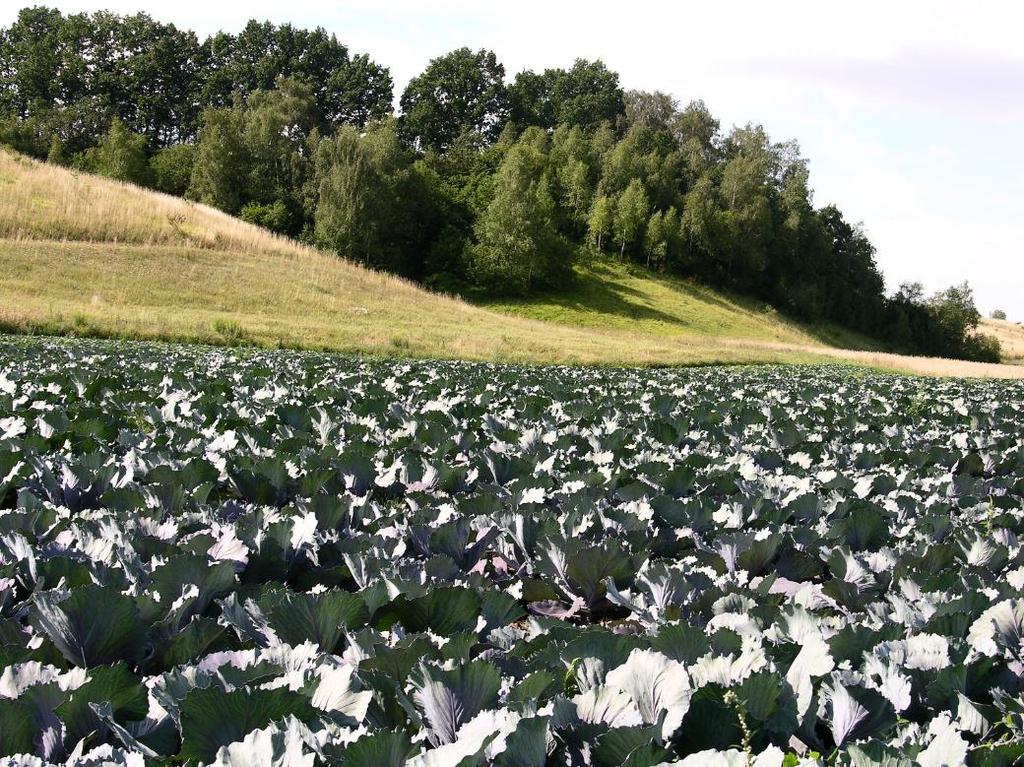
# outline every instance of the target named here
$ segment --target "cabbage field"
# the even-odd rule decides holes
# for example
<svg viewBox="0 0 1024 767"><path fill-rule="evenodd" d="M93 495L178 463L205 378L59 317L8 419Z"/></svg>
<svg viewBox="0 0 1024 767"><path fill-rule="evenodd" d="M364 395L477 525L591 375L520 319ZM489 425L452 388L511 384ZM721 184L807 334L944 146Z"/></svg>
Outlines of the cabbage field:
<svg viewBox="0 0 1024 767"><path fill-rule="evenodd" d="M349 765L353 767L728 766L993 767L1024 762L1024 383L920 379L825 367L628 370L369 360L315 354L95 342L6 339L0 350L0 765Z"/></svg>

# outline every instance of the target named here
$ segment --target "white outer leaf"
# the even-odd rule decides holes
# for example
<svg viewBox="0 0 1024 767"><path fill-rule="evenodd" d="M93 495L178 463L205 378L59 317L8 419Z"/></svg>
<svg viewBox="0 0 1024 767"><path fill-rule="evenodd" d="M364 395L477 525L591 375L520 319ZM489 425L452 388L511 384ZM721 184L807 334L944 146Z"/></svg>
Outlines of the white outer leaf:
<svg viewBox="0 0 1024 767"><path fill-rule="evenodd" d="M796 693L798 716L802 719L809 709L813 695L813 687L812 678L822 676L832 671L835 665L827 643L818 635L808 634L805 639L801 648L787 672L786 679Z"/></svg>
<svg viewBox="0 0 1024 767"><path fill-rule="evenodd" d="M212 767L314 767L317 754L315 750L315 738L305 725L294 717L290 717L283 726L274 723L265 728L251 732L242 740L219 749Z"/></svg>
<svg viewBox="0 0 1024 767"><path fill-rule="evenodd" d="M924 633L909 637L906 641L906 656L905 667L911 669L934 671L944 669L950 665L949 652L949 644L946 637L935 634Z"/></svg>
<svg viewBox="0 0 1024 767"><path fill-rule="evenodd" d="M692 754L679 761L660 764L656 767L781 767L785 755L777 746L770 746L751 761L747 753L736 749L731 749L726 751L712 750L706 750Z"/></svg>
<svg viewBox="0 0 1024 767"><path fill-rule="evenodd" d="M932 721L929 730L935 732L935 736L926 748L918 756L916 762L920 767L966 767L966 761L968 750L968 744L962 737L957 729L952 725L947 715Z"/></svg>
<svg viewBox="0 0 1024 767"><path fill-rule="evenodd" d="M357 691L353 689L352 678L354 670L352 666L345 665L337 668L322 667L319 672L320 681L312 697L312 705L320 710L340 713L360 723L364 720L373 697L372 691Z"/></svg>
<svg viewBox="0 0 1024 767"><path fill-rule="evenodd" d="M689 708L691 693L689 677L683 664L655 651L634 649L625 663L607 674L606 684L627 693L636 704L645 724L655 724L662 711L666 712L661 735L667 739L677 730Z"/></svg>
<svg viewBox="0 0 1024 767"><path fill-rule="evenodd" d="M1024 600L1003 600L984 611L972 624L968 633L968 640L974 650L983 655L995 656L1000 654L999 645L995 642L997 635L1001 636L1005 642L1019 646L1024 628Z"/></svg>
<svg viewBox="0 0 1024 767"><path fill-rule="evenodd" d="M644 722L636 703L628 694L617 688L605 685L598 685L571 699L575 706L577 715L581 721L593 724L604 724L610 727L626 727L641 726Z"/></svg>

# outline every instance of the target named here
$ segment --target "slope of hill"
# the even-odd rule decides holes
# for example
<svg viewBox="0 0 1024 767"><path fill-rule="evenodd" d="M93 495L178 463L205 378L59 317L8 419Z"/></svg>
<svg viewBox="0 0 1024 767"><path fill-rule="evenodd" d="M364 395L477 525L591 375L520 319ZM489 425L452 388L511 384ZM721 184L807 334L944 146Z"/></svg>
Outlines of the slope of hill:
<svg viewBox="0 0 1024 767"><path fill-rule="evenodd" d="M364 353L514 361L604 364L658 364L806 362L834 359L917 372L974 375L1024 375L1024 368L957 363L834 348L830 343L862 344L862 339L840 338L801 327L756 304L733 299L681 281L657 279L613 263L599 263L583 271L576 291L567 297L479 307L424 290L405 280L374 272L261 230L208 207L0 152L0 326L7 331L286 346Z"/></svg>
<svg viewBox="0 0 1024 767"><path fill-rule="evenodd" d="M987 318L982 320L980 331L994 336L1000 340L1004 361L1010 364L1024 365L1024 324L1009 321Z"/></svg>
<svg viewBox="0 0 1024 767"><path fill-rule="evenodd" d="M853 349L881 350L882 346L873 340L839 328L800 325L786 318L769 305L756 300L726 294L687 280L655 274L630 262L608 257L577 266L575 283L566 291L516 300L493 300L482 304L491 310L552 323L602 329L632 330L656 337L711 337L782 343L833 345Z"/></svg>

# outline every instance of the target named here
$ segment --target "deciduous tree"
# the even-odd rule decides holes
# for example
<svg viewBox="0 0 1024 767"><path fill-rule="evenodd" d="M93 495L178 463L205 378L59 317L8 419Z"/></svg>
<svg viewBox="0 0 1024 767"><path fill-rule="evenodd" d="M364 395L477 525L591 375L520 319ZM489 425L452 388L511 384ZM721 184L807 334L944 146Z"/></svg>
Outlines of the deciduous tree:
<svg viewBox="0 0 1024 767"><path fill-rule="evenodd" d="M588 218L588 229L591 240L596 246L599 251L603 251L604 239L612 233L615 216L615 207L613 198L606 195L600 195L593 201Z"/></svg>
<svg viewBox="0 0 1024 767"><path fill-rule="evenodd" d="M609 70L601 60L593 61L578 58L570 69L549 69L541 73L526 71L519 74L510 89L511 120L520 125L537 125L547 128L553 128L558 125L579 126L589 131L604 123L614 124L624 111L624 98L617 73Z"/></svg>
<svg viewBox="0 0 1024 767"><path fill-rule="evenodd" d="M464 132L474 131L490 142L498 137L508 116L507 95L504 83L504 68L492 51L461 48L431 61L425 71L411 80L401 98L403 131L416 146L425 149L445 150Z"/></svg>
<svg viewBox="0 0 1024 767"><path fill-rule="evenodd" d="M146 186L152 179L146 151L146 140L144 136L131 132L119 119L115 118L96 151L94 172L115 179Z"/></svg>
<svg viewBox="0 0 1024 767"><path fill-rule="evenodd" d="M521 294L541 285L555 285L565 279L571 267L568 251L555 228L555 206L546 172L546 159L539 150L527 143L519 143L510 150L501 164L496 181L494 198L478 222L475 230L477 243L472 250L471 272L477 280L497 292Z"/></svg>
<svg viewBox="0 0 1024 767"><path fill-rule="evenodd" d="M624 257L627 248L633 248L642 237L649 214L649 201L643 185L638 179L633 179L616 201L613 228L615 239L620 245L620 256Z"/></svg>

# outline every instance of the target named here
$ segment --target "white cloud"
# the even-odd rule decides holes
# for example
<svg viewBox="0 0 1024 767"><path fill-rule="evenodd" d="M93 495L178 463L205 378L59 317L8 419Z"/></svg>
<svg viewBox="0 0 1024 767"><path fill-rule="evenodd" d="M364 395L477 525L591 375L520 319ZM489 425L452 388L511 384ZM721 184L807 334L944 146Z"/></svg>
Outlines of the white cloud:
<svg viewBox="0 0 1024 767"><path fill-rule="evenodd" d="M958 158L957 152L945 144L927 144L926 150L932 157L945 162L955 162Z"/></svg>

